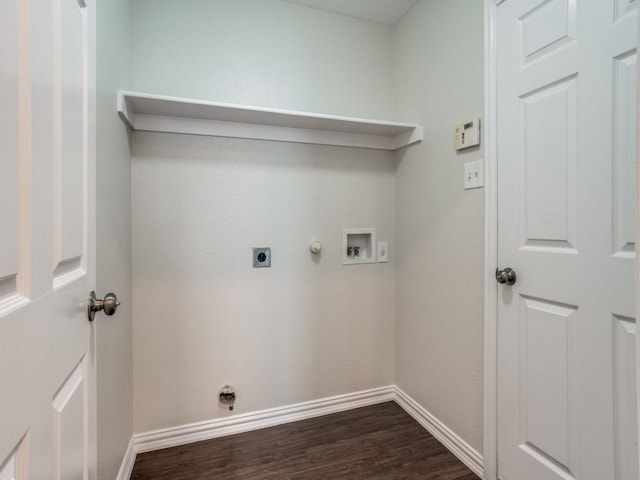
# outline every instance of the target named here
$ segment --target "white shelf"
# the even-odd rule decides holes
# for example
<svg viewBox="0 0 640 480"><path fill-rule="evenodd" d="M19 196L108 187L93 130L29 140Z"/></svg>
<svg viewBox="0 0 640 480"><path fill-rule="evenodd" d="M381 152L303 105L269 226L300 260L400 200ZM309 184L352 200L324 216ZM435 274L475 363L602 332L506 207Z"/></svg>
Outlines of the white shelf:
<svg viewBox="0 0 640 480"><path fill-rule="evenodd" d="M118 95L118 114L133 130L268 140L326 145L368 148L386 150L396 150L423 140L421 125L381 121L248 106L132 92L120 91Z"/></svg>

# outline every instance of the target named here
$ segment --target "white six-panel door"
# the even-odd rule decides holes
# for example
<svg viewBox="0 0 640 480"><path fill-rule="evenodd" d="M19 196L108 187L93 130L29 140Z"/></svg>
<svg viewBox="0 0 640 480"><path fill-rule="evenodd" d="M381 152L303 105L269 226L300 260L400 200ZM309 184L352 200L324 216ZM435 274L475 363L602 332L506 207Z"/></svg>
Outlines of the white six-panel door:
<svg viewBox="0 0 640 480"><path fill-rule="evenodd" d="M86 300L95 283L94 194L95 133L94 110L94 3L81 0L0 0L0 479L78 480L95 478L95 425L94 368L92 328L86 317Z"/></svg>
<svg viewBox="0 0 640 480"><path fill-rule="evenodd" d="M635 378L635 290L634 285L636 194L635 177L637 0L507 0L497 8L498 261L501 268L511 267L517 271L517 284L498 288L498 476L504 480L638 480Z"/></svg>

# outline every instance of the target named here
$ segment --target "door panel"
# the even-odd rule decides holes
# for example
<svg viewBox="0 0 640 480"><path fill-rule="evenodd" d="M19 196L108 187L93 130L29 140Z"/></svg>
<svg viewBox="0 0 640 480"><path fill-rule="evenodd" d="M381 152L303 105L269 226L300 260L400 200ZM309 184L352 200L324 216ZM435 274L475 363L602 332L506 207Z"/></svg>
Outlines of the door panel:
<svg viewBox="0 0 640 480"><path fill-rule="evenodd" d="M56 244L54 274L54 287L58 287L82 272L83 244L83 184L82 180L85 160L84 141L86 137L85 98L85 91L83 87L85 76L84 54L83 47L86 43L83 16L77 0L60 0L54 3L59 15L54 16L54 26L56 38L54 53L55 90L54 94L55 170L55 240Z"/></svg>
<svg viewBox="0 0 640 480"><path fill-rule="evenodd" d="M0 161L0 206L0 225L4 226L0 231L0 315L25 303L24 288L23 250L20 245L24 222L23 216L25 187L21 174L24 167L26 153L22 147L25 127L24 121L28 116L28 103L23 100L24 86L19 83L25 72L24 48L26 43L26 6L19 2L12 2L7 5L0 20L0 112L0 143L2 150Z"/></svg>
<svg viewBox="0 0 640 480"><path fill-rule="evenodd" d="M524 217L524 246L532 247L569 249L573 252L577 246L577 197L576 184L577 170L576 153L577 97L577 77L573 76L521 96L523 117L521 121L523 130L522 137L527 148L522 150L524 164L522 170L524 183L522 191L525 197L521 202L525 206Z"/></svg>
<svg viewBox="0 0 640 480"><path fill-rule="evenodd" d="M6 128L0 128L0 241L0 470L0 479L86 480L96 476L94 341L92 326L86 318L86 298L95 285L95 186L95 145L94 4L70 0L1 0L0 5L0 103Z"/></svg>
<svg viewBox="0 0 640 480"><path fill-rule="evenodd" d="M614 346L615 370L617 374L614 391L616 414L616 447L618 458L618 467L615 479L639 479L639 467L637 459L638 440L636 408L636 357L635 347L636 335L636 325L634 319L614 315L613 320L615 332L614 337L615 341Z"/></svg>
<svg viewBox="0 0 640 480"><path fill-rule="evenodd" d="M616 21L620 19L629 14L635 13L635 9L637 8L637 0L615 0L615 19Z"/></svg>
<svg viewBox="0 0 640 480"><path fill-rule="evenodd" d="M54 471L56 480L60 480L76 478L87 478L84 471L88 466L86 461L88 454L87 448L88 444L86 436L84 417L88 414L88 401L86 377L86 361L83 359L53 398L52 405L53 409L54 439L53 447L55 464Z"/></svg>
<svg viewBox="0 0 640 480"><path fill-rule="evenodd" d="M498 475L502 480L637 480L637 446L635 390L635 226L637 190L635 185L637 1L609 0L507 0L497 8L498 236L498 266L515 268L518 281L514 286L499 286L498 325Z"/></svg>
<svg viewBox="0 0 640 480"><path fill-rule="evenodd" d="M16 477L16 463L15 456L12 454L5 464L0 470L0 480L14 480Z"/></svg>
<svg viewBox="0 0 640 480"><path fill-rule="evenodd" d="M525 409L522 416L524 424L520 427L523 435L520 441L524 445L560 468L570 471L570 455L569 448L575 438L575 426L571 419L570 403L575 395L574 385L571 379L576 377L577 369L575 343L578 315L577 309L573 306L561 305L538 299L522 298L520 323L521 347L520 397Z"/></svg>
<svg viewBox="0 0 640 480"><path fill-rule="evenodd" d="M572 0L551 0L540 4L521 17L520 43L522 47L523 64L535 60L556 50L576 39L577 31L576 11Z"/></svg>
<svg viewBox="0 0 640 480"><path fill-rule="evenodd" d="M637 103L636 86L637 59L636 48L614 59L614 74L613 95L614 99L613 138L614 183L613 188L615 196L613 200L614 208L614 226L613 253L624 256L633 255L635 251L636 211L633 207L635 203L636 185L636 163L628 160L637 157L636 131L636 107Z"/></svg>
<svg viewBox="0 0 640 480"><path fill-rule="evenodd" d="M0 465L0 480L28 480L27 472L28 474L27 465L27 448L28 446L26 438L23 438L19 445L18 445L5 462L4 465Z"/></svg>

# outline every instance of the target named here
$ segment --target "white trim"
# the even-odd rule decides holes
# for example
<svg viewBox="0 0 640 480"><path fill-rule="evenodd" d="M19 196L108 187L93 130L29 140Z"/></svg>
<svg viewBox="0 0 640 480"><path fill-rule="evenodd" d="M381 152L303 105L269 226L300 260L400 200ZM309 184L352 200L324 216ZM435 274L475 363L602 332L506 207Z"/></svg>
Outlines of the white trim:
<svg viewBox="0 0 640 480"><path fill-rule="evenodd" d="M637 136L636 141L637 149L636 170L637 168L636 185L640 191L640 96L638 96L636 106L637 110L636 115L639 120L637 123ZM640 255L636 255L635 267L636 269L636 323L640 315ZM640 355L636 354L636 384L637 406L637 411L640 412ZM636 224L636 239L640 237L640 195L637 199ZM638 49L640 49L640 13L638 19L637 41ZM636 352L640 352L640 335L636 335ZM636 426L640 432L640 415L637 416ZM640 92L640 71L639 69L637 87Z"/></svg>
<svg viewBox="0 0 640 480"><path fill-rule="evenodd" d="M486 480L498 480L497 425L497 315L498 291L494 272L498 265L497 154L497 83L496 60L496 27L497 7L501 0L485 0L484 19L485 42L484 59L485 119L484 123L485 167L485 271L484 308L484 431L483 450L485 474Z"/></svg>
<svg viewBox="0 0 640 480"><path fill-rule="evenodd" d="M31 303L31 300L20 293L15 293L10 296L0 301L0 318L13 312Z"/></svg>
<svg viewBox="0 0 640 480"><path fill-rule="evenodd" d="M254 430L321 416L390 401L394 401L477 475L485 480L483 456L448 427L420 405L396 385L383 387L265 410L202 422L152 431L133 435L116 480L129 480L137 454Z"/></svg>
<svg viewBox="0 0 640 480"><path fill-rule="evenodd" d="M133 438L130 441L117 476L115 480L129 480L132 473L136 458L136 453L134 449L134 443Z"/></svg>
<svg viewBox="0 0 640 480"><path fill-rule="evenodd" d="M420 405L402 390L395 386L396 403L410 415L419 423L435 438L441 443L463 463L477 475L484 480L484 463L482 455L461 438L447 426Z"/></svg>
<svg viewBox="0 0 640 480"><path fill-rule="evenodd" d="M331 397L297 404L222 418L180 426L162 429L133 435L133 449L136 454L190 443L269 427L339 412L361 407L394 400L395 396L393 385L359 392Z"/></svg>
<svg viewBox="0 0 640 480"><path fill-rule="evenodd" d="M423 137L422 125L374 120L241 105L133 92L119 91L117 107L121 119L134 130L266 140L387 150L396 150L421 141Z"/></svg>

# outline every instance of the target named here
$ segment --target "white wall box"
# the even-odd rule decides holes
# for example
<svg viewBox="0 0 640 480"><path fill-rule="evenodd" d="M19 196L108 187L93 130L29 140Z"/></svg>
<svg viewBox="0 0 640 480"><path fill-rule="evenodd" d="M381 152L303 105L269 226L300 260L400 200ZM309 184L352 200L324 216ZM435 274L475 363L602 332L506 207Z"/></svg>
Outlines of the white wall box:
<svg viewBox="0 0 640 480"><path fill-rule="evenodd" d="M376 239L375 228L349 228L343 230L343 264L348 265L353 264L376 263Z"/></svg>
<svg viewBox="0 0 640 480"><path fill-rule="evenodd" d="M422 125L392 122L248 106L132 92L120 91L118 95L118 114L134 130L267 140L387 150L396 150L421 141L423 137Z"/></svg>

